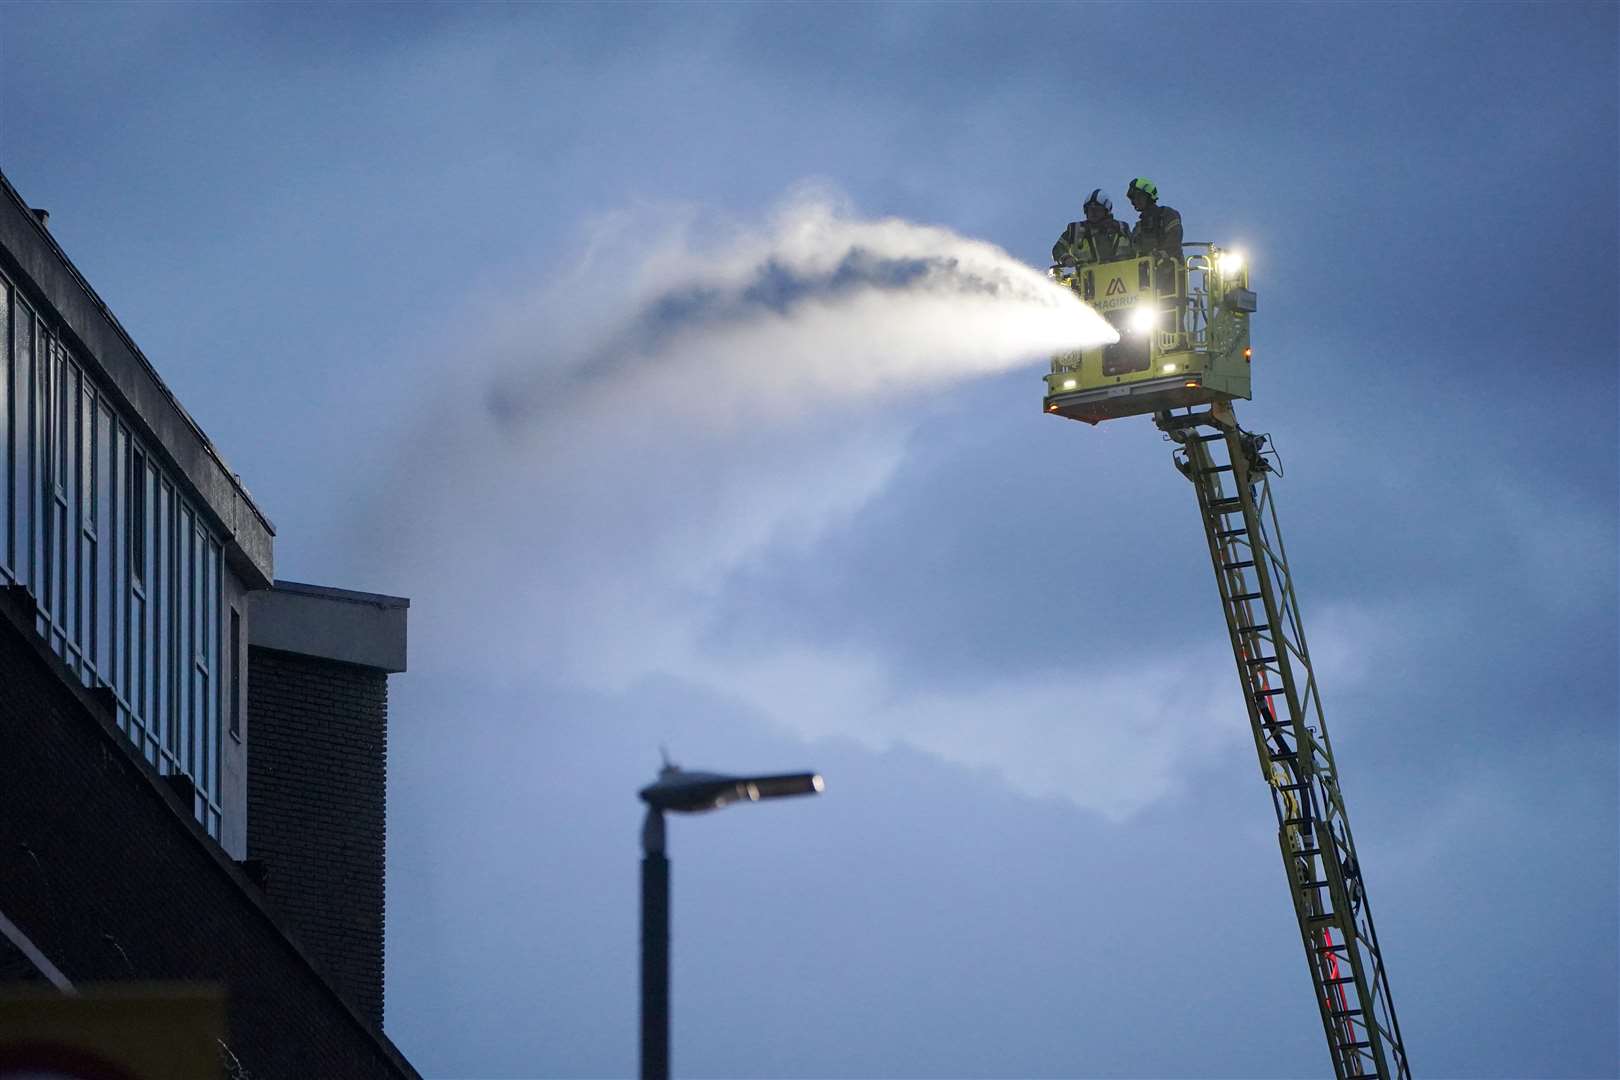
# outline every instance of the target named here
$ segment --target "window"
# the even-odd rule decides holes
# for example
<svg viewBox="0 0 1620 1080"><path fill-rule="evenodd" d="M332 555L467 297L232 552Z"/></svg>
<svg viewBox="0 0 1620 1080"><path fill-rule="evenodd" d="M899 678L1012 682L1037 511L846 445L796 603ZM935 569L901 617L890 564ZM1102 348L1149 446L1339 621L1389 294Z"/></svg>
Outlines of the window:
<svg viewBox="0 0 1620 1080"><path fill-rule="evenodd" d="M241 668L242 662L241 623L239 611L233 606L230 612L230 664L228 690L230 697L228 710L230 735L240 740L241 735L240 717L241 705Z"/></svg>
<svg viewBox="0 0 1620 1080"><path fill-rule="evenodd" d="M87 683L107 686L117 701L117 725L163 774L191 774L198 786L197 814L214 837L220 836L220 751L224 726L241 738L245 655L240 612L226 603L223 545L211 522L124 423L117 406L100 392L93 356L75 356L50 322L30 307L17 283L0 276L0 585L9 577L34 596L37 634ZM223 668L227 632L230 638L229 670Z"/></svg>
<svg viewBox="0 0 1620 1080"><path fill-rule="evenodd" d="M131 489L129 499L129 514L130 530L129 545L131 577L136 584L143 584L146 578L147 520L147 474L144 454L134 450L131 472Z"/></svg>
<svg viewBox="0 0 1620 1080"><path fill-rule="evenodd" d="M10 288L0 279L0 570L16 573L16 567L13 519L16 495L14 485L15 477L12 461L14 433L16 429L14 411L15 394L12 363L10 323Z"/></svg>

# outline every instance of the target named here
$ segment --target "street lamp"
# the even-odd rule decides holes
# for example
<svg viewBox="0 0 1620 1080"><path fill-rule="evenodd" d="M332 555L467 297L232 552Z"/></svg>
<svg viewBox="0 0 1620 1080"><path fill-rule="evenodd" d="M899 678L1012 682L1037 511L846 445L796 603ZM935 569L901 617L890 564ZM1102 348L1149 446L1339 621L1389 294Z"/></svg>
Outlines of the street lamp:
<svg viewBox="0 0 1620 1080"><path fill-rule="evenodd" d="M641 934L641 1080L669 1080L669 862L665 854L664 811L694 813L717 809L732 803L820 793L825 787L820 774L804 773L741 777L683 770L666 760L657 780L638 793L648 807L642 834Z"/></svg>

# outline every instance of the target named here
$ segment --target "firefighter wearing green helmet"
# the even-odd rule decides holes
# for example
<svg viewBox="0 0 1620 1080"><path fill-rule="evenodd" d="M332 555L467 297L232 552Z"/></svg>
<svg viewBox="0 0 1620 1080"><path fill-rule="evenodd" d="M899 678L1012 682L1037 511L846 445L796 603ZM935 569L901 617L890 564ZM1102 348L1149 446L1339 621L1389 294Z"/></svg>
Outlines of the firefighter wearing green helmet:
<svg viewBox="0 0 1620 1080"><path fill-rule="evenodd" d="M1131 236L1134 254L1152 258L1155 290L1160 297L1178 297L1170 305L1172 324L1164 328L1173 333L1179 333L1183 321L1178 283L1178 273L1181 267L1183 236L1181 215L1171 207L1158 205L1158 188L1152 181L1144 177L1137 177L1130 182L1126 195L1140 216Z"/></svg>
<svg viewBox="0 0 1620 1080"><path fill-rule="evenodd" d="M1053 247L1052 257L1054 264L1066 266L1109 261L1127 256L1130 251L1130 233L1128 228L1113 216L1111 200L1098 189L1094 189L1084 204L1084 221L1070 222Z"/></svg>
<svg viewBox="0 0 1620 1080"><path fill-rule="evenodd" d="M1158 205L1158 189L1152 181L1141 176L1131 181L1127 191L1127 197L1140 216L1138 222L1132 233L1133 252L1140 256L1161 252L1179 261L1182 253L1183 234L1180 214L1171 207Z"/></svg>

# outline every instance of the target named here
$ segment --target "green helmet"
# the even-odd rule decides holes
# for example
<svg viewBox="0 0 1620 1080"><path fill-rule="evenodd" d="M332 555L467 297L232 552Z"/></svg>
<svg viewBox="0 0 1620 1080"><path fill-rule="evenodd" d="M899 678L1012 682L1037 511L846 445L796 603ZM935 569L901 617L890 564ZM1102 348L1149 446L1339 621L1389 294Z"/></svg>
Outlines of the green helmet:
<svg viewBox="0 0 1620 1080"><path fill-rule="evenodd" d="M1127 193L1140 192L1157 202L1158 194L1157 186L1150 180L1144 177L1137 177L1130 182Z"/></svg>

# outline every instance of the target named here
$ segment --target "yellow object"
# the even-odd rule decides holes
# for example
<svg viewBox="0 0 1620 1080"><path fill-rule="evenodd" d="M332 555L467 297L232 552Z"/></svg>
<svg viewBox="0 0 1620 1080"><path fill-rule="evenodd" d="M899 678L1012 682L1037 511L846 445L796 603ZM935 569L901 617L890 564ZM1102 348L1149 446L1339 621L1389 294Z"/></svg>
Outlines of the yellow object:
<svg viewBox="0 0 1620 1080"><path fill-rule="evenodd" d="M221 1040L225 1035L225 999L222 989L211 984L129 983L83 986L73 995L31 987L13 987L0 994L0 1075L36 1077L116 1077L131 1080L218 1080Z"/></svg>
<svg viewBox="0 0 1620 1080"><path fill-rule="evenodd" d="M1055 356L1046 381L1045 411L1089 422L1251 397L1249 319L1256 307L1243 257L1205 244L1208 250L1177 261L1143 256L1053 271L1120 334L1119 342Z"/></svg>

